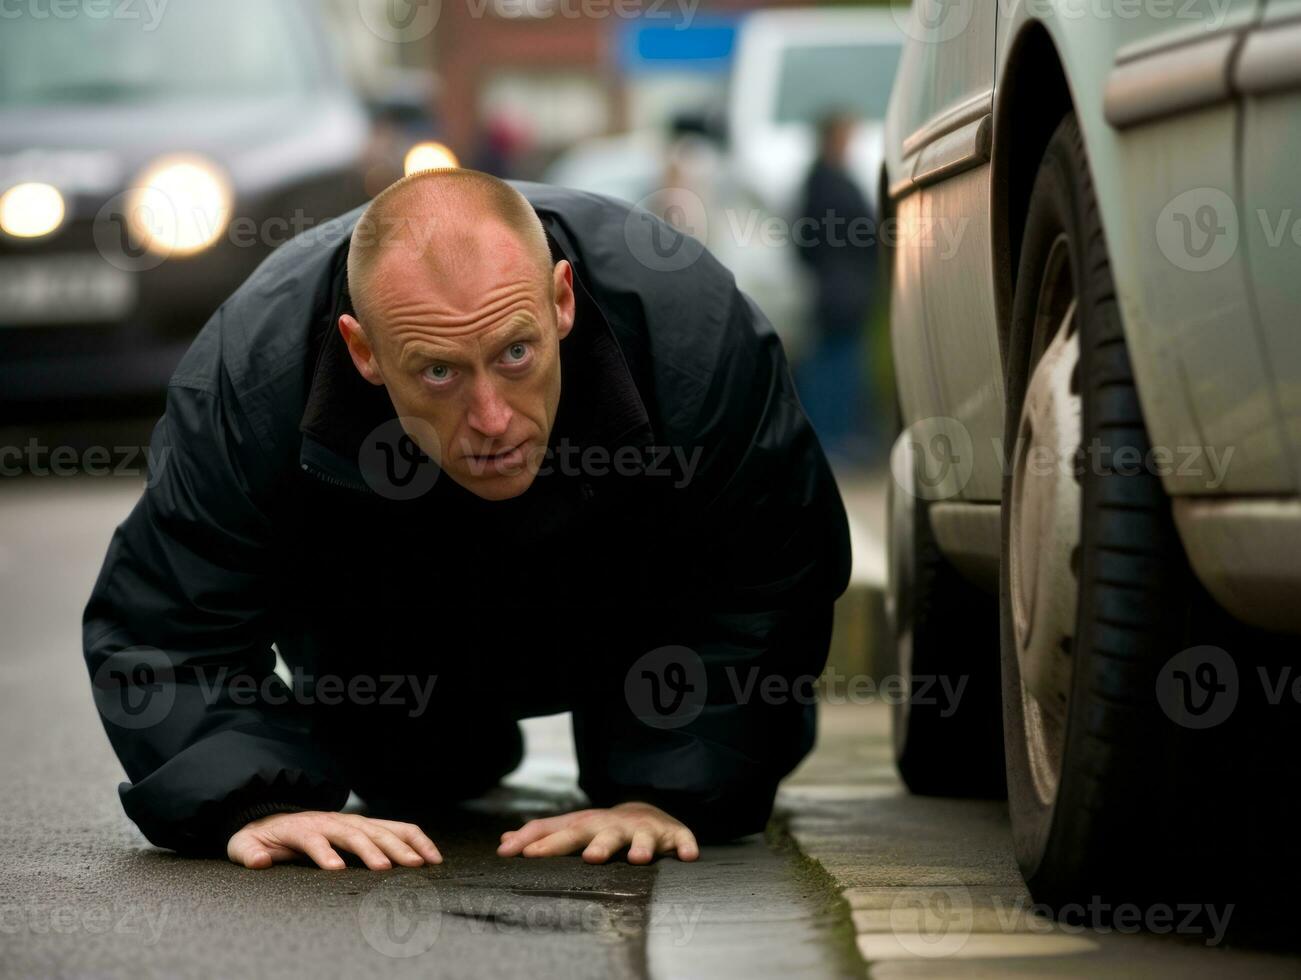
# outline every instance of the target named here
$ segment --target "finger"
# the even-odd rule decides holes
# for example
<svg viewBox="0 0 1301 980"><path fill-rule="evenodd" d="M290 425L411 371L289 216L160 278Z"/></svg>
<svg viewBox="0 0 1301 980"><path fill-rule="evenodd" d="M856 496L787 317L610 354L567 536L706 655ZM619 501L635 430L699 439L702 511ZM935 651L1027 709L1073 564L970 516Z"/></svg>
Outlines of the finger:
<svg viewBox="0 0 1301 980"><path fill-rule="evenodd" d="M693 833L688 828L684 827L677 831L673 838L678 859L684 861L696 861L699 857L699 847Z"/></svg>
<svg viewBox="0 0 1301 980"><path fill-rule="evenodd" d="M253 834L247 831L240 831L231 837L227 847L227 857L234 863L240 864L249 869L261 869L269 867L274 863L270 850Z"/></svg>
<svg viewBox="0 0 1301 980"><path fill-rule="evenodd" d="M596 833L594 829L567 827L530 844L524 848L522 853L526 857L545 857L569 854L589 843Z"/></svg>
<svg viewBox="0 0 1301 980"><path fill-rule="evenodd" d="M409 867L415 867L422 866L425 862L423 857L405 841L388 828L376 825L372 822L371 826L365 829L374 843L391 859L397 863Z"/></svg>
<svg viewBox="0 0 1301 980"><path fill-rule="evenodd" d="M509 856L516 854L532 843L562 829L572 818L571 814L551 818L531 820L515 831L508 831L502 835L502 843L497 850L500 855Z"/></svg>
<svg viewBox="0 0 1301 980"><path fill-rule="evenodd" d="M339 854L331 847L330 843L324 835L317 833L304 835L299 845L300 849L320 867L329 870L339 870L345 868L345 863Z"/></svg>
<svg viewBox="0 0 1301 980"><path fill-rule="evenodd" d="M344 848L358 857L372 870L390 870L392 865L390 860L365 832L360 829L336 822L325 831L325 835L331 843Z"/></svg>
<svg viewBox="0 0 1301 980"><path fill-rule="evenodd" d="M582 853L582 857L585 862L597 864L603 863L629 843L627 832L621 827L611 827L598 832Z"/></svg>
<svg viewBox="0 0 1301 980"><path fill-rule="evenodd" d="M428 862L437 864L442 862L442 855L430 837L428 837L420 827L414 824L393 821L372 819L372 823L377 823L389 829L413 848Z"/></svg>
<svg viewBox="0 0 1301 980"><path fill-rule="evenodd" d="M646 864L652 860L656 852L657 837L653 830L646 829L638 829L633 834L627 857L628 862L634 864Z"/></svg>

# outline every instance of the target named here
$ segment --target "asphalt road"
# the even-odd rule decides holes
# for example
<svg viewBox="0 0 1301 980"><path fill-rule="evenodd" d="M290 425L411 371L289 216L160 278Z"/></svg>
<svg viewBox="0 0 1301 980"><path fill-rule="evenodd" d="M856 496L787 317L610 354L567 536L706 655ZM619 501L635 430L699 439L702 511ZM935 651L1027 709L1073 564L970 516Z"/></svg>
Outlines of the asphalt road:
<svg viewBox="0 0 1301 980"><path fill-rule="evenodd" d="M122 812L114 789L123 776L94 710L80 650L80 614L113 529L139 497L141 477L28 476L0 479L0 759L0 976L352 976L364 975L584 977L844 977L861 972L845 927L847 911L789 848L756 838L706 851L693 866L669 860L649 867L587 865L577 858L500 860L494 853L499 832L535 813L555 811L573 800L575 769L564 718L526 722L529 750L524 767L472 811L442 816L430 830L446 857L442 866L374 873L358 867L330 874L302 865L251 872L220 860L184 859L150 847Z"/></svg>

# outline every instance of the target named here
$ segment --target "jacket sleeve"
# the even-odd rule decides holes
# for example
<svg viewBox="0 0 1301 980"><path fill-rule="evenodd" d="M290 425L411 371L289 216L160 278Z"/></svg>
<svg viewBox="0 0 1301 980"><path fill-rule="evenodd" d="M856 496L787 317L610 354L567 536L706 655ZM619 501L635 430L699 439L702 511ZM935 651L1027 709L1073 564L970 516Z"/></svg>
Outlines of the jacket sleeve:
<svg viewBox="0 0 1301 980"><path fill-rule="evenodd" d="M654 803L683 821L703 840L728 839L762 830L769 817L778 782L808 753L815 739L814 682L826 663L834 601L848 585L850 558L847 518L833 475L797 399L781 345L761 312L742 292L732 290L720 355L693 430L701 454L698 468L675 495L671 522L678 527L661 559L666 575L677 583L672 606L604 625L607 640L622 652L574 717L582 787L598 807L633 799Z"/></svg>
<svg viewBox="0 0 1301 980"><path fill-rule="evenodd" d="M305 718L274 671L271 568L275 525L269 507L274 476L219 366L212 377L174 377L151 443L152 468L144 495L114 534L83 617L83 641L96 707L129 780L118 788L125 811L154 845L190 852L221 853L230 834L249 819L281 809L341 809L348 795L329 763L312 744Z"/></svg>

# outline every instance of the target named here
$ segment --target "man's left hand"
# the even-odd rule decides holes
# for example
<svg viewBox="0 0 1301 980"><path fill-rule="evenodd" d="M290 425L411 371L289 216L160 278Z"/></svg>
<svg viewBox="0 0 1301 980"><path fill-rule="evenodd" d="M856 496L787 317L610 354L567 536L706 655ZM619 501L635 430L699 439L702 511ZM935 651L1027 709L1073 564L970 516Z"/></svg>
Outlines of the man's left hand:
<svg viewBox="0 0 1301 980"><path fill-rule="evenodd" d="M499 856L544 857L571 854L581 849L583 860L600 865L627 846L629 864L647 864L658 854L675 853L681 861L695 861L700 854L694 835L686 826L655 806L630 801L608 809L588 809L550 818L531 820L518 830L504 833L498 851Z"/></svg>

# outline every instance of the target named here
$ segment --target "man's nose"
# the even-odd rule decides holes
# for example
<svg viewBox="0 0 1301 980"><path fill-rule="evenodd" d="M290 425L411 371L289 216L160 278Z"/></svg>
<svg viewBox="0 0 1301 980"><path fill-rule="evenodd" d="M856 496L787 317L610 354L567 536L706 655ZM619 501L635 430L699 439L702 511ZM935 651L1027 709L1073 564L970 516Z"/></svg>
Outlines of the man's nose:
<svg viewBox="0 0 1301 980"><path fill-rule="evenodd" d="M489 438L497 438L507 433L513 414L509 405L489 379L481 379L473 388L467 422L476 433Z"/></svg>

